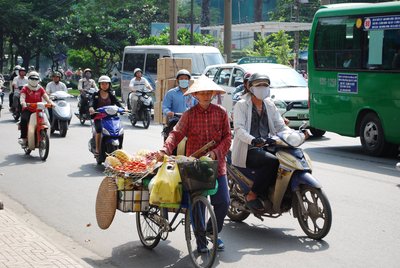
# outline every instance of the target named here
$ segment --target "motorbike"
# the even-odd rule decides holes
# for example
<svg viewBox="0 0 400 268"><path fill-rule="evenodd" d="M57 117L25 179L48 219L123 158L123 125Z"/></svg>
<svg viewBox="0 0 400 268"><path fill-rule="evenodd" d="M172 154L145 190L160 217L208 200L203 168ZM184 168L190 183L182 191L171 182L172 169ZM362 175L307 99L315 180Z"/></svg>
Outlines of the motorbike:
<svg viewBox="0 0 400 268"><path fill-rule="evenodd" d="M53 134L56 130L59 131L61 137L65 137L67 133L69 124L71 123L72 115L70 103L65 100L73 96L63 91L58 91L50 94L50 98L56 105L52 110L52 115L50 119L51 123L51 134Z"/></svg>
<svg viewBox="0 0 400 268"><path fill-rule="evenodd" d="M10 112L11 112L13 117L15 121L18 121L21 115L21 112L22 108L20 102L20 92L23 87L21 86L17 89L19 90L14 90L13 97L12 107L10 107Z"/></svg>
<svg viewBox="0 0 400 268"><path fill-rule="evenodd" d="M270 138L262 148L274 154L278 159L280 164L278 169L276 181L274 185L270 186L263 201L264 209L262 212L254 211L246 207L245 195L249 192L253 184L252 177L252 170L238 168L232 165L230 154L228 154L227 169L228 184L230 193L230 205L228 213L228 217L233 221L240 222L244 221L251 213L262 221L264 217L276 218L286 212L293 211L293 215L298 221L300 226L307 236L313 239L319 240L325 237L330 230L332 219L332 213L330 203L319 182L312 174L312 165L310 157L299 147L305 140L304 131L307 123L305 123L297 130L293 130L280 133L276 136Z"/></svg>
<svg viewBox="0 0 400 268"><path fill-rule="evenodd" d="M91 116L89 112L89 103L92 98L93 94L97 91L96 90L95 88L91 88L87 91L85 91L85 98L82 98L80 94L77 99L78 101L78 107L79 111L75 113L81 124L82 125L84 125L86 121L91 119Z"/></svg>
<svg viewBox="0 0 400 268"><path fill-rule="evenodd" d="M97 164L104 162L107 155L118 149L122 148L124 134L124 130L120 119L118 114L122 114L126 111L124 109L117 106L104 106L96 109L96 116L99 116L101 119L102 128L101 139L100 143L99 154L96 154L96 148L95 137L96 133L93 122L91 119L92 131L92 136L88 144L89 151L94 154Z"/></svg>
<svg viewBox="0 0 400 268"><path fill-rule="evenodd" d="M3 108L4 92L3 93L4 85L5 81L2 75L0 73L0 118L1 116L1 111Z"/></svg>
<svg viewBox="0 0 400 268"><path fill-rule="evenodd" d="M35 113L31 114L28 125L27 140L27 144L21 146L24 151L26 155L28 155L37 148L39 149L39 155L41 160L44 161L47 159L49 152L49 135L48 131L50 127L50 124L46 114L46 109L53 106L44 102L39 102L37 103L27 103L27 106L36 109Z"/></svg>
<svg viewBox="0 0 400 268"><path fill-rule="evenodd" d="M140 89L135 92L131 92L128 96L128 104L127 106L130 111L129 116L130 121L133 127L134 126L136 125L137 121L143 121L143 126L146 130L149 127L151 119L151 110L153 107L153 102L152 98L149 94L149 92L144 89ZM137 102L136 111L132 111L133 94L135 94L138 98Z"/></svg>

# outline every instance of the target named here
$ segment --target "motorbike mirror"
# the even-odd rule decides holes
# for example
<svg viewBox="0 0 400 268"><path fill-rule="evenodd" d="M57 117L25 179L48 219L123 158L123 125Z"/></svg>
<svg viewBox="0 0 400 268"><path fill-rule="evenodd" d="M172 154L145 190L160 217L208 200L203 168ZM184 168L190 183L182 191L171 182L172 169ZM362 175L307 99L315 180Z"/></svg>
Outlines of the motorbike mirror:
<svg viewBox="0 0 400 268"><path fill-rule="evenodd" d="M294 105L294 102L289 102L291 103L287 104L286 109L286 111L291 111L289 110L293 109Z"/></svg>

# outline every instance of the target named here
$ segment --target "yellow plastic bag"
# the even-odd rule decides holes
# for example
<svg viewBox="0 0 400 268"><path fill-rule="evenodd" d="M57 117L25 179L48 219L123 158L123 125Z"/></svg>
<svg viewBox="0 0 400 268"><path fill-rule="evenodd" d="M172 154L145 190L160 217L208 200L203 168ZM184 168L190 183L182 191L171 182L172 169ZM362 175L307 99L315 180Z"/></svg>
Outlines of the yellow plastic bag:
<svg viewBox="0 0 400 268"><path fill-rule="evenodd" d="M152 180L154 181L150 194L150 204L157 205L165 207L176 207L180 204L182 197L181 180L179 170L176 163L170 163L165 160L168 158L165 158L163 164L159 169L156 175Z"/></svg>

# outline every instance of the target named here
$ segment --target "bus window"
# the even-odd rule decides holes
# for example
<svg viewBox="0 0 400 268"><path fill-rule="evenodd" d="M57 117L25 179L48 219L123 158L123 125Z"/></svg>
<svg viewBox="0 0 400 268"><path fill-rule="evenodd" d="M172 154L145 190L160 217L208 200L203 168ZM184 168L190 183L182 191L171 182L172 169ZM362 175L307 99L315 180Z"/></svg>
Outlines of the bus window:
<svg viewBox="0 0 400 268"><path fill-rule="evenodd" d="M160 54L154 54L148 53L147 56L146 62L146 66L144 70L145 70L146 74L156 74L157 72L157 59L161 58L160 57Z"/></svg>
<svg viewBox="0 0 400 268"><path fill-rule="evenodd" d="M136 68L140 68L143 69L144 65L145 54L143 53L127 53L124 58L123 65L123 71L128 72L134 72L132 71Z"/></svg>

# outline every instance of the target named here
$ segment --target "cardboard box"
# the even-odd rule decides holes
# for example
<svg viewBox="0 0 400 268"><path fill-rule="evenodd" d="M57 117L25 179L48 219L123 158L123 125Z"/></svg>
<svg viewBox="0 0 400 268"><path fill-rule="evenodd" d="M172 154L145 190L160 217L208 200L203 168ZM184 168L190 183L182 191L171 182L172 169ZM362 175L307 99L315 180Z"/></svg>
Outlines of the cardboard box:
<svg viewBox="0 0 400 268"><path fill-rule="evenodd" d="M161 124L163 123L162 106L162 102L160 101L158 101L154 103L154 122Z"/></svg>
<svg viewBox="0 0 400 268"><path fill-rule="evenodd" d="M190 58L161 58L157 60L157 80L162 80L171 78L175 78L177 71L181 69L187 69L190 73L192 69L192 63Z"/></svg>

